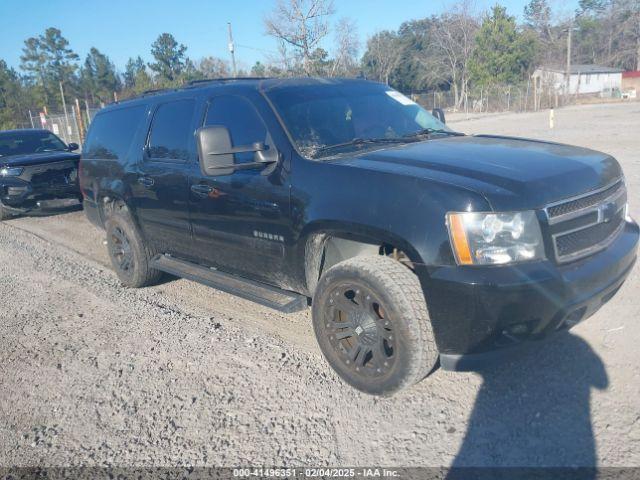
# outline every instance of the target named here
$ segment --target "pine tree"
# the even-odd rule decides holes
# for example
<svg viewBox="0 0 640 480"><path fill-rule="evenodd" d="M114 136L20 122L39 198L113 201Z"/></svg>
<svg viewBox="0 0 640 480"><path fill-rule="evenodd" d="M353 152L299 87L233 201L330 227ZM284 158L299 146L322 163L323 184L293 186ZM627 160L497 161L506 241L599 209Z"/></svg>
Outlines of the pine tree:
<svg viewBox="0 0 640 480"><path fill-rule="evenodd" d="M187 61L185 54L187 47L178 43L172 35L168 33L162 33L152 45L151 52L156 61L149 64L149 68L157 74L158 80L161 83L176 81L185 70L187 66Z"/></svg>
<svg viewBox="0 0 640 480"><path fill-rule="evenodd" d="M535 55L535 42L531 35L519 32L517 28L515 18L507 14L503 6L495 5L489 16L485 18L476 37L476 44L470 64L471 76L474 82L481 86L515 83L521 81L528 70Z"/></svg>

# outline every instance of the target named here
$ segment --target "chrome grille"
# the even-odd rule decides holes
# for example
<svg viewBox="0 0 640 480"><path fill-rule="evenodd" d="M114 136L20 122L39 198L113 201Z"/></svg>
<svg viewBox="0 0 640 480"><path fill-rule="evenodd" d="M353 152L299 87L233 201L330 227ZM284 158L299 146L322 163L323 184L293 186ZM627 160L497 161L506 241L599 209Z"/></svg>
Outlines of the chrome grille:
<svg viewBox="0 0 640 480"><path fill-rule="evenodd" d="M624 184L621 180L614 184L598 192L563 203L548 207L547 210L549 218L559 217L565 215L591 207L600 203L606 199L619 193L624 189Z"/></svg>
<svg viewBox="0 0 640 480"><path fill-rule="evenodd" d="M624 182L620 180L615 183L598 190L576 197L552 204L545 208L555 255L557 262L564 263L585 257L605 248L614 240L621 231L625 223L625 209L627 198Z"/></svg>

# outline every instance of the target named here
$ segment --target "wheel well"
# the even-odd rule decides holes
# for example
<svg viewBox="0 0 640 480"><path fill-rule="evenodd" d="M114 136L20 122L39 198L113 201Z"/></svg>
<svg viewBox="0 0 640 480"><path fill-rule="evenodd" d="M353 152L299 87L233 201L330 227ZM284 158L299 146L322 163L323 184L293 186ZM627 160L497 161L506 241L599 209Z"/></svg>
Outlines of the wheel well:
<svg viewBox="0 0 640 480"><path fill-rule="evenodd" d="M105 224L107 219L116 212L121 213L125 213L129 214L129 210L127 205L122 199L118 198L112 198L108 196L103 196L99 202L100 217Z"/></svg>
<svg viewBox="0 0 640 480"><path fill-rule="evenodd" d="M403 251L388 243L375 241L360 241L323 233L319 233L311 236L307 242L305 253L305 273L309 294L313 295L319 280L323 273L334 265L348 259L361 256L373 256L378 255L391 257L413 270L414 266L407 255Z"/></svg>

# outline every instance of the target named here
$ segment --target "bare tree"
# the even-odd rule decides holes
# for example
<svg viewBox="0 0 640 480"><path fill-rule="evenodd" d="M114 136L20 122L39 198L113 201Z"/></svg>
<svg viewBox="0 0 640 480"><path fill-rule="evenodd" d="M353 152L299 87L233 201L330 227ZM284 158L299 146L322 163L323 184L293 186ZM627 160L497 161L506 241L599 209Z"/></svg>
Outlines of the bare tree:
<svg viewBox="0 0 640 480"><path fill-rule="evenodd" d="M196 69L206 78L211 78L230 77L230 70L228 61L212 56L208 56L199 60L196 65Z"/></svg>
<svg viewBox="0 0 640 480"><path fill-rule="evenodd" d="M427 70L432 69L434 74L441 75L443 70L448 72L448 79L454 94L456 108L460 108L467 94L469 83L469 65L475 45L475 37L479 27L479 23L471 9L471 3L465 0L453 6L449 12L443 14L434 25L432 32L433 47L439 55L430 55L423 58Z"/></svg>
<svg viewBox="0 0 640 480"><path fill-rule="evenodd" d="M313 70L311 65L313 53L321 41L329 32L328 17L334 13L333 0L278 0L273 12L264 20L267 33L293 47L302 59L304 72L310 76Z"/></svg>
<svg viewBox="0 0 640 480"><path fill-rule="evenodd" d="M351 19L343 18L336 24L335 35L335 52L333 64L331 71L331 76L341 75L346 76L353 74L357 66L358 56L360 45L356 23Z"/></svg>
<svg viewBox="0 0 640 480"><path fill-rule="evenodd" d="M398 35L394 32L385 30L374 34L367 42L367 51L363 59L363 64L372 75L378 80L389 84L391 74L398 65L402 55L402 50L399 42Z"/></svg>

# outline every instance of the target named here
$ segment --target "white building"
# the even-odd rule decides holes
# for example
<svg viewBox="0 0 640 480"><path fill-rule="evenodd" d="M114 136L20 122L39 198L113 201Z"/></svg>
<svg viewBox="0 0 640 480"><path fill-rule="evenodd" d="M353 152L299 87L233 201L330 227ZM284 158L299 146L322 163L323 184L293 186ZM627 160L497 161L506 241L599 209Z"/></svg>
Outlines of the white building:
<svg viewBox="0 0 640 480"><path fill-rule="evenodd" d="M595 65L583 65L577 64L571 65L569 81L569 94L573 95L590 94L598 94L601 96L611 96L614 91L621 91L622 74L623 70L615 68L606 67ZM566 68L557 67L540 67L534 71L532 76L536 89L539 91L550 89L560 94L564 94L566 89Z"/></svg>

